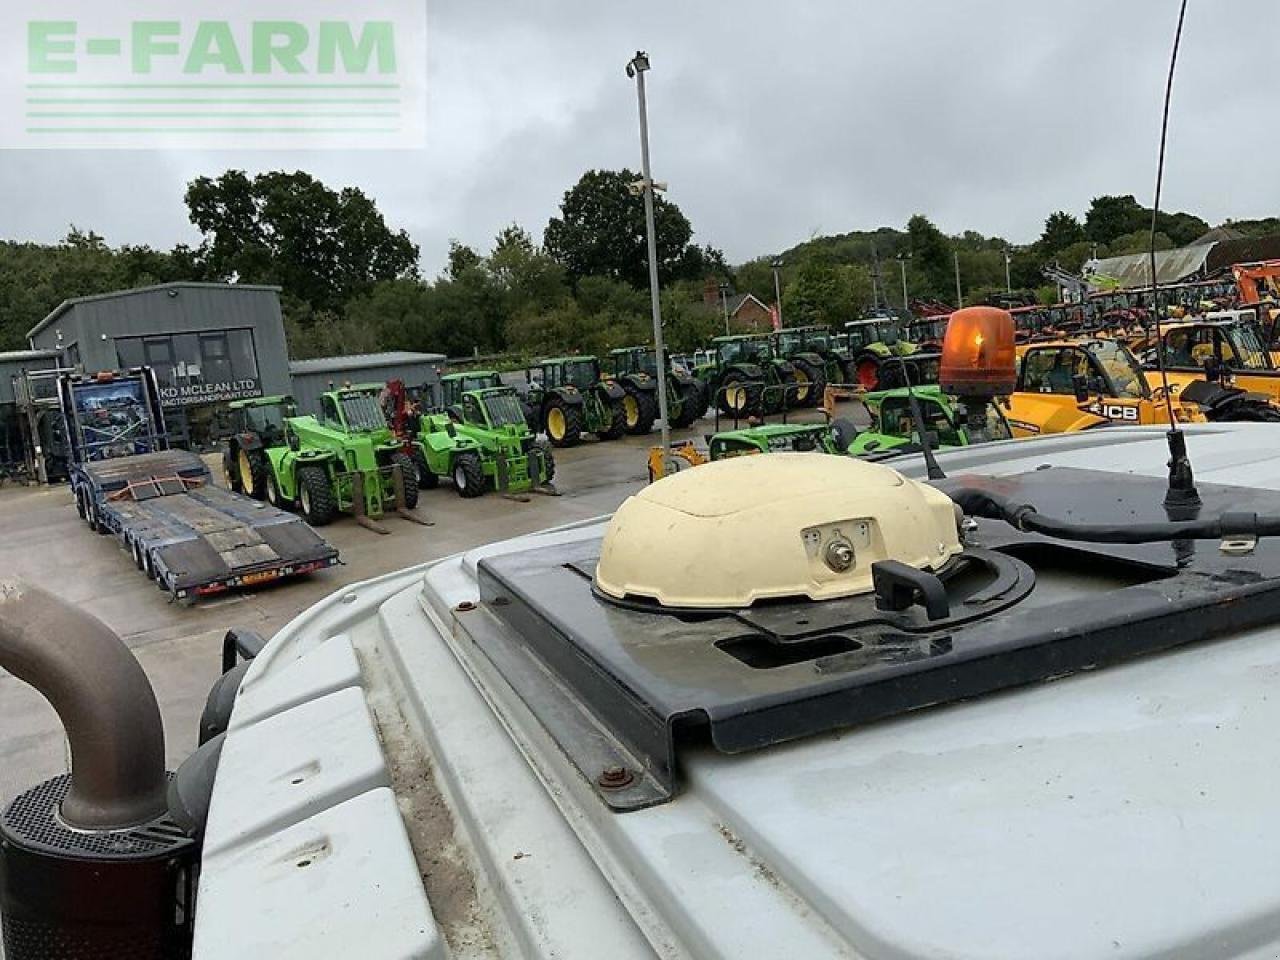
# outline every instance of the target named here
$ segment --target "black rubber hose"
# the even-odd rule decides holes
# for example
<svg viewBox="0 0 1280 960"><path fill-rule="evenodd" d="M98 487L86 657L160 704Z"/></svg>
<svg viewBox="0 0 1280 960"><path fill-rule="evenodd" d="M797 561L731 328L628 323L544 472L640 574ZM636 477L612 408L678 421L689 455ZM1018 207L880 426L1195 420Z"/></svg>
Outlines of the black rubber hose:
<svg viewBox="0 0 1280 960"><path fill-rule="evenodd" d="M15 579L0 579L0 667L35 688L54 707L65 729L71 752L71 786L61 808L63 819L73 827L89 830L117 830L149 823L167 810L164 735L159 708L151 685L137 660L108 626L52 594Z"/></svg>
<svg viewBox="0 0 1280 960"><path fill-rule="evenodd" d="M960 506L966 515L1004 521L1020 530L1065 540L1120 544L1137 544L1189 539L1202 540L1241 536L1280 536L1280 517L1260 517L1253 513L1227 513L1203 520L1104 525L1075 523L1044 516L1031 504L1014 502L992 491L979 488L957 488L946 492Z"/></svg>

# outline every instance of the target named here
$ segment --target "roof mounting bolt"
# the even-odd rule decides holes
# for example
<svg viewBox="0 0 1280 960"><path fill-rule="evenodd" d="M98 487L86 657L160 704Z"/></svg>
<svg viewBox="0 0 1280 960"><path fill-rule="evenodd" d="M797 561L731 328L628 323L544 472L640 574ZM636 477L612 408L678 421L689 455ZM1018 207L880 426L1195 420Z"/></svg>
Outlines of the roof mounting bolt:
<svg viewBox="0 0 1280 960"><path fill-rule="evenodd" d="M597 785L603 790L621 790L631 785L634 781L634 777L630 770L623 766L612 766L604 769L597 779Z"/></svg>
<svg viewBox="0 0 1280 960"><path fill-rule="evenodd" d="M837 573L842 573L847 571L855 564L855 555L852 545L843 540L833 540L826 548L824 552L824 561L831 570Z"/></svg>

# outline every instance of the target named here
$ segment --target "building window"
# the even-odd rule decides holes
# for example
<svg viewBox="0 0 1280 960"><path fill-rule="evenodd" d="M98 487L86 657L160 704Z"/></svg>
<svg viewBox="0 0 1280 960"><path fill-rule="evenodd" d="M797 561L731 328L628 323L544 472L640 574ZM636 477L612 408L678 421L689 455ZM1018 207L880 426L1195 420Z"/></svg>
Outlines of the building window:
<svg viewBox="0 0 1280 960"><path fill-rule="evenodd" d="M122 337L115 340L116 353L121 367L150 366L154 370L166 406L185 406L226 401L262 395L253 334L248 328L227 330L140 337Z"/></svg>

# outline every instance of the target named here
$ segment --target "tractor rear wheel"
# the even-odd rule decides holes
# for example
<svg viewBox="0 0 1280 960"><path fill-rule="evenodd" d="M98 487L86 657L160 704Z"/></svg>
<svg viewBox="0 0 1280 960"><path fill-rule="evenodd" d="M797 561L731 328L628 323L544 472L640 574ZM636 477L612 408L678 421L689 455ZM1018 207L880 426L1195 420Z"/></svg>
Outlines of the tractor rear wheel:
<svg viewBox="0 0 1280 960"><path fill-rule="evenodd" d="M538 440L535 444L537 450L540 452L545 463L545 475L540 482L544 483L551 483L555 476L556 466L553 450L550 444L543 440Z"/></svg>
<svg viewBox="0 0 1280 960"><path fill-rule="evenodd" d="M795 404L802 407L817 407L822 401L827 383L826 371L823 366L814 364L805 358L797 358L792 360L795 369L796 389Z"/></svg>
<svg viewBox="0 0 1280 960"><path fill-rule="evenodd" d="M596 431L597 438L601 441L612 441L621 438L627 431L627 416L623 399L613 400L608 400L602 397L601 401L605 415L609 421Z"/></svg>
<svg viewBox="0 0 1280 960"><path fill-rule="evenodd" d="M580 407L566 405L560 398L554 398L548 402L544 416L543 431L554 447L572 447L580 441L582 429L582 412Z"/></svg>
<svg viewBox="0 0 1280 960"><path fill-rule="evenodd" d="M301 512L308 523L313 526L324 526L332 521L337 511L337 505L326 470L321 467L308 465L298 468L297 475Z"/></svg>
<svg viewBox="0 0 1280 960"><path fill-rule="evenodd" d="M463 499L470 499L482 496L486 488L483 466L479 456L473 453L467 452L459 455L455 460L452 475L455 490Z"/></svg>
<svg viewBox="0 0 1280 960"><path fill-rule="evenodd" d="M623 398L626 420L626 432L632 435L646 435L650 433L658 414L656 393L623 384L627 395Z"/></svg>
<svg viewBox="0 0 1280 960"><path fill-rule="evenodd" d="M758 412L761 408L763 386L759 381L748 379L736 371L730 370L725 376L717 393L716 404L725 416L737 418L746 418Z"/></svg>
<svg viewBox="0 0 1280 960"><path fill-rule="evenodd" d="M1265 422L1269 423L1280 422L1280 410L1266 402L1247 400L1243 400L1231 405L1221 416L1215 418L1216 422Z"/></svg>
<svg viewBox="0 0 1280 960"><path fill-rule="evenodd" d="M412 457L401 451L393 454L390 461L393 466L399 467L403 484L405 507L410 510L416 508L419 498L418 468Z"/></svg>
<svg viewBox="0 0 1280 960"><path fill-rule="evenodd" d="M267 497L267 480L270 470L266 455L261 451L248 451L242 448L239 452L237 461L240 486L245 494L260 501Z"/></svg>

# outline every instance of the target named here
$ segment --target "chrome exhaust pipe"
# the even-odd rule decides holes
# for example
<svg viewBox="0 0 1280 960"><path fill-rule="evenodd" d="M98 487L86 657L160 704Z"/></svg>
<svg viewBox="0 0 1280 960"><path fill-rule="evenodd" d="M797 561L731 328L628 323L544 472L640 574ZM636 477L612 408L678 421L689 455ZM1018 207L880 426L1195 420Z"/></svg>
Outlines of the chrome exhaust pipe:
<svg viewBox="0 0 1280 960"><path fill-rule="evenodd" d="M167 812L164 734L158 703L144 671L122 641L102 622L49 593L18 579L0 579L0 667L34 687L55 709L65 729L71 752L70 786L61 804L61 818L72 828L89 831L119 830L147 824Z"/></svg>

